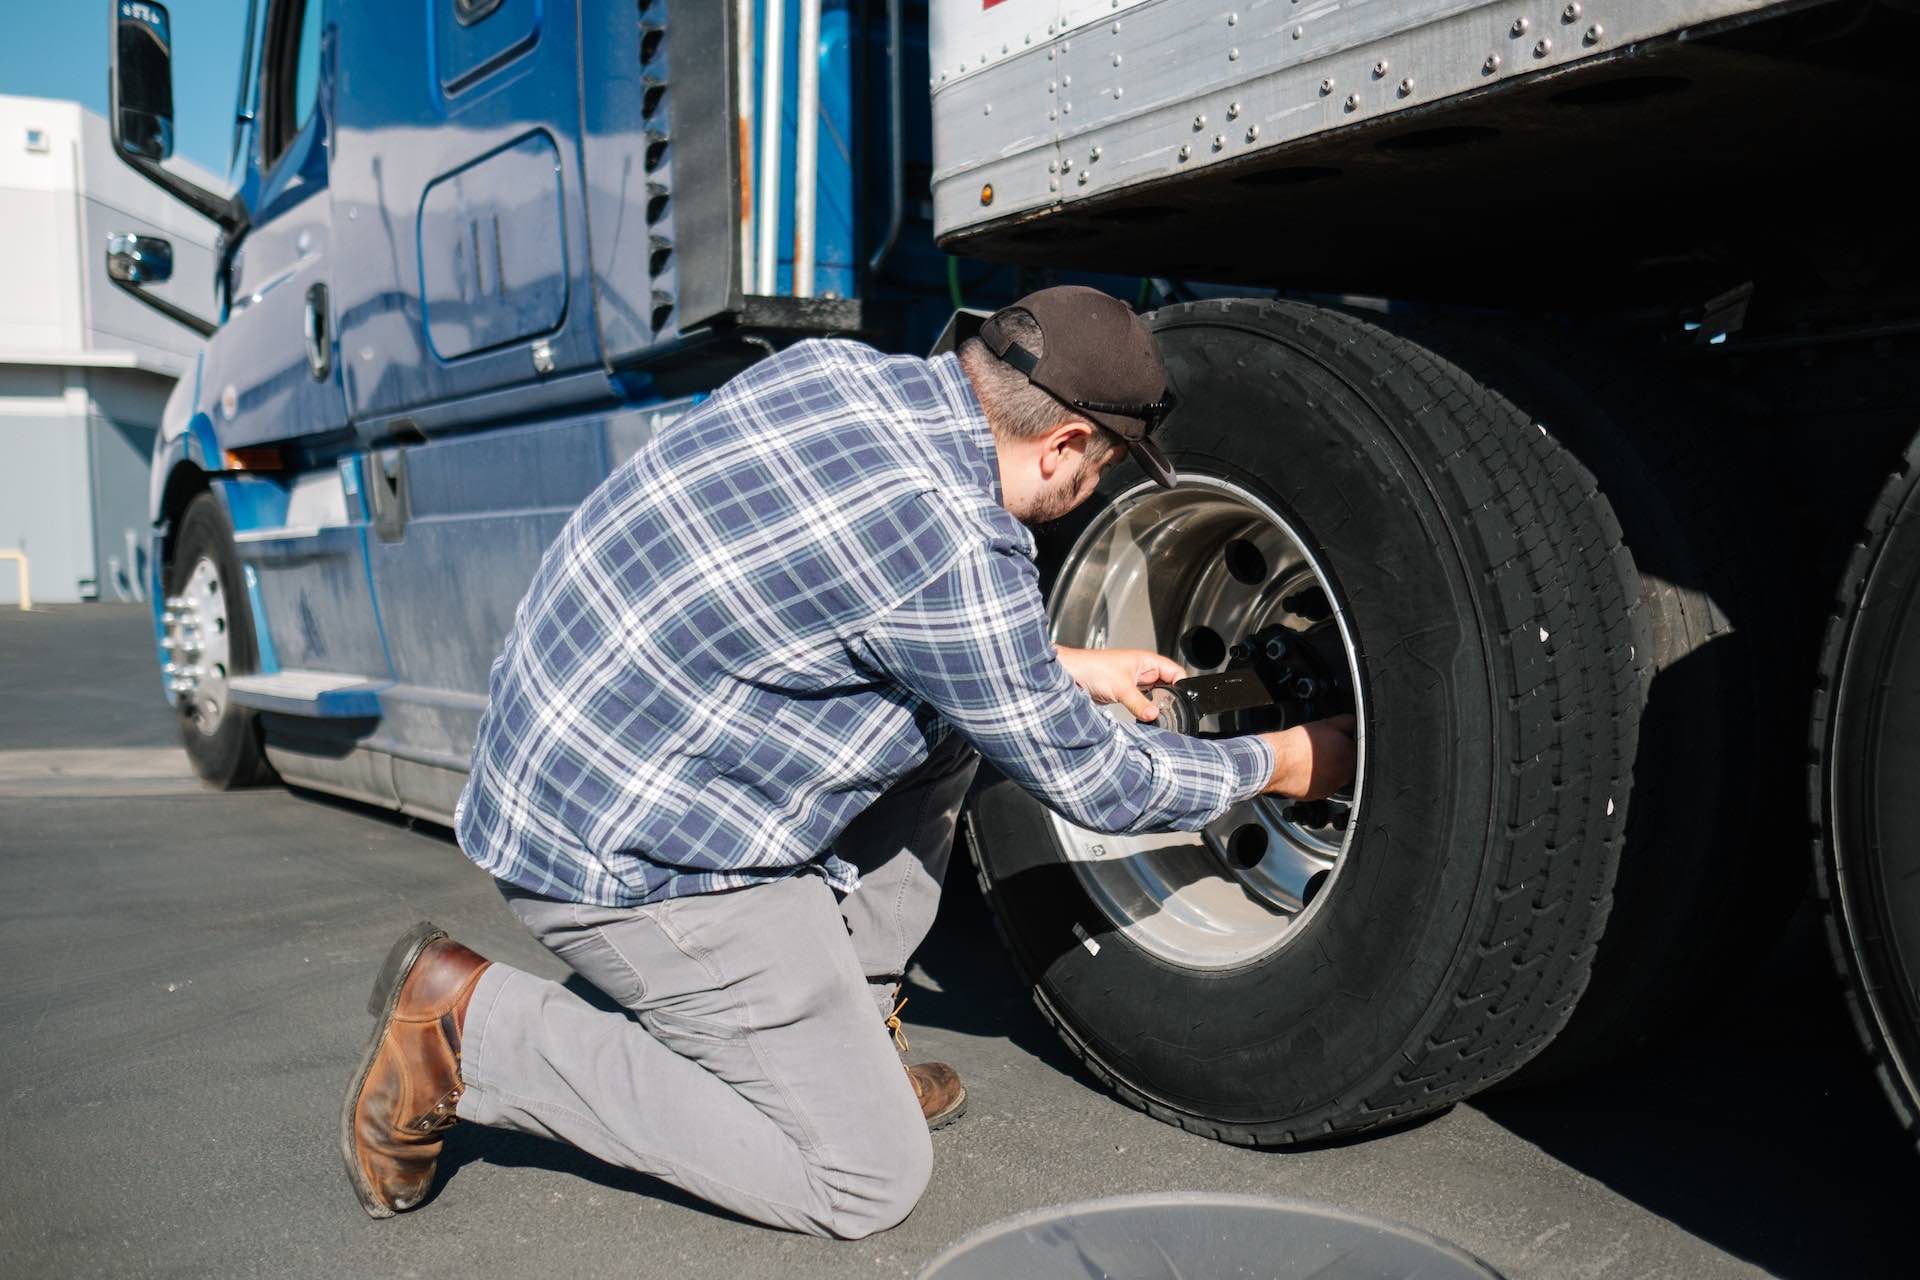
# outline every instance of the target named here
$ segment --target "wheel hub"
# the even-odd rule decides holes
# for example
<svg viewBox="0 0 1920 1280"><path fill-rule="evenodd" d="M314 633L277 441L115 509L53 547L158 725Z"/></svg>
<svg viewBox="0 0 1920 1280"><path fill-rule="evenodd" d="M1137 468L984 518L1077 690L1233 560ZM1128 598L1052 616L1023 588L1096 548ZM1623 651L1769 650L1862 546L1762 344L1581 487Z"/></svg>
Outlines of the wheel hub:
<svg viewBox="0 0 1920 1280"><path fill-rule="evenodd" d="M1144 484L1123 494L1088 527L1064 562L1050 602L1056 642L1083 647L1141 647L1176 656L1197 674L1155 694L1168 728L1210 738L1268 731L1357 708L1358 669L1347 623L1323 570L1285 519L1244 489L1227 482L1188 473L1173 491ZM1094 833L1053 816L1054 834L1094 901L1133 941L1169 962L1200 968L1235 967L1279 947L1330 893L1350 836L1365 769L1364 743L1354 786L1327 801L1297 802L1262 796L1234 805L1202 832L1128 836Z"/></svg>
<svg viewBox="0 0 1920 1280"><path fill-rule="evenodd" d="M218 568L210 557L200 557L179 593L167 598L162 614L164 659L162 670L183 714L204 734L216 733L227 705L230 652L227 606Z"/></svg>

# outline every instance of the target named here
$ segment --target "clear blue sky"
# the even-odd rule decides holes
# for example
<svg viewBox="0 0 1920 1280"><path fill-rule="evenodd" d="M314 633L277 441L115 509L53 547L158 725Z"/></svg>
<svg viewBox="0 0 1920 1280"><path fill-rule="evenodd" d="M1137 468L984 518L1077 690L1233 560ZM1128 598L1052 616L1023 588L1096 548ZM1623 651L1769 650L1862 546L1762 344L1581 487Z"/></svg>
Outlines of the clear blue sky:
<svg viewBox="0 0 1920 1280"><path fill-rule="evenodd" d="M5 38L0 41L0 93L75 100L104 115L106 109L111 0L40 0L30 4L1 0L9 10ZM226 174L247 0L172 0L167 6L171 17L177 153L218 174Z"/></svg>

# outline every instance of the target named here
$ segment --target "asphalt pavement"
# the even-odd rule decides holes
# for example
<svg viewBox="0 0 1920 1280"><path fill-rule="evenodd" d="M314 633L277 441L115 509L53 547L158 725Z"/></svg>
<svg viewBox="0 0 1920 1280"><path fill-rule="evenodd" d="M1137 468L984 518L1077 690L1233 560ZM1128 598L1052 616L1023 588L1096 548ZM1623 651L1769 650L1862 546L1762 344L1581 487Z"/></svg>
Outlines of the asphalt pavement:
<svg viewBox="0 0 1920 1280"><path fill-rule="evenodd" d="M380 1223L361 1212L340 1172L335 1125L343 1087L365 1040L367 988L391 938L424 916L490 956L560 979L567 970L523 933L444 829L277 787L220 795L189 776L156 672L144 608L93 604L0 615L0 1276L61 1276L780 1277L909 1276L947 1244L989 1223L1039 1206L1118 1193L1186 1189L1314 1198L1412 1223L1477 1255L1510 1277L1827 1277L1913 1274L1903 1223L1920 1190L1920 1169L1857 1053L1809 916L1683 1039L1615 1070L1564 1085L1479 1099L1400 1133L1302 1152L1251 1152L1214 1143L1160 1124L1114 1101L1061 1052L1002 955L970 876L957 865L939 924L912 975L906 1017L915 1055L953 1062L972 1093L967 1117L935 1137L936 1169L924 1202L900 1228L854 1245L770 1232L545 1140L461 1126L452 1131L436 1194L420 1210Z"/></svg>

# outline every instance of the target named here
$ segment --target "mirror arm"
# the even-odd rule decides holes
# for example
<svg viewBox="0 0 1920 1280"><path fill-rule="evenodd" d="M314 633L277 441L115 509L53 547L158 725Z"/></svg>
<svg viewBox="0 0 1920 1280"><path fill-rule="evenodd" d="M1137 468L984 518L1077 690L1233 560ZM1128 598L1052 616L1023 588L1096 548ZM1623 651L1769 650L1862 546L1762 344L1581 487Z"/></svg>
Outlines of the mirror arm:
<svg viewBox="0 0 1920 1280"><path fill-rule="evenodd" d="M166 192L199 213L217 223L230 240L236 240L248 228L249 220L245 205L237 196L223 197L167 170L159 164L130 154L120 147L116 122L114 141L115 151L125 163Z"/></svg>
<svg viewBox="0 0 1920 1280"><path fill-rule="evenodd" d="M148 292L136 284L116 278L109 274L109 282L137 300L177 323L193 331L203 338L210 337L216 330L218 326L207 320L181 308L168 300Z"/></svg>

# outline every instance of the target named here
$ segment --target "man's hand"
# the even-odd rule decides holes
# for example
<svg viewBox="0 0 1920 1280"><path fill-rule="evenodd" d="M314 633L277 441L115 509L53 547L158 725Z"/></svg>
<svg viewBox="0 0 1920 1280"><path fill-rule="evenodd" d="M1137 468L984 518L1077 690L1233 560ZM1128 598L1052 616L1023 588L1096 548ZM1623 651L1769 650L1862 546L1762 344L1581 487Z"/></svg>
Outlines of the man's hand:
<svg viewBox="0 0 1920 1280"><path fill-rule="evenodd" d="M1158 717L1158 708L1142 690L1161 684L1171 683L1185 677L1186 672L1180 664L1150 651L1135 649L1079 649L1055 645L1060 661L1078 685L1098 704L1121 703L1141 721L1152 721Z"/></svg>
<svg viewBox="0 0 1920 1280"><path fill-rule="evenodd" d="M1357 765L1356 721L1353 715L1340 715L1261 735L1275 751L1275 767L1264 793L1300 800L1322 800L1353 781Z"/></svg>

